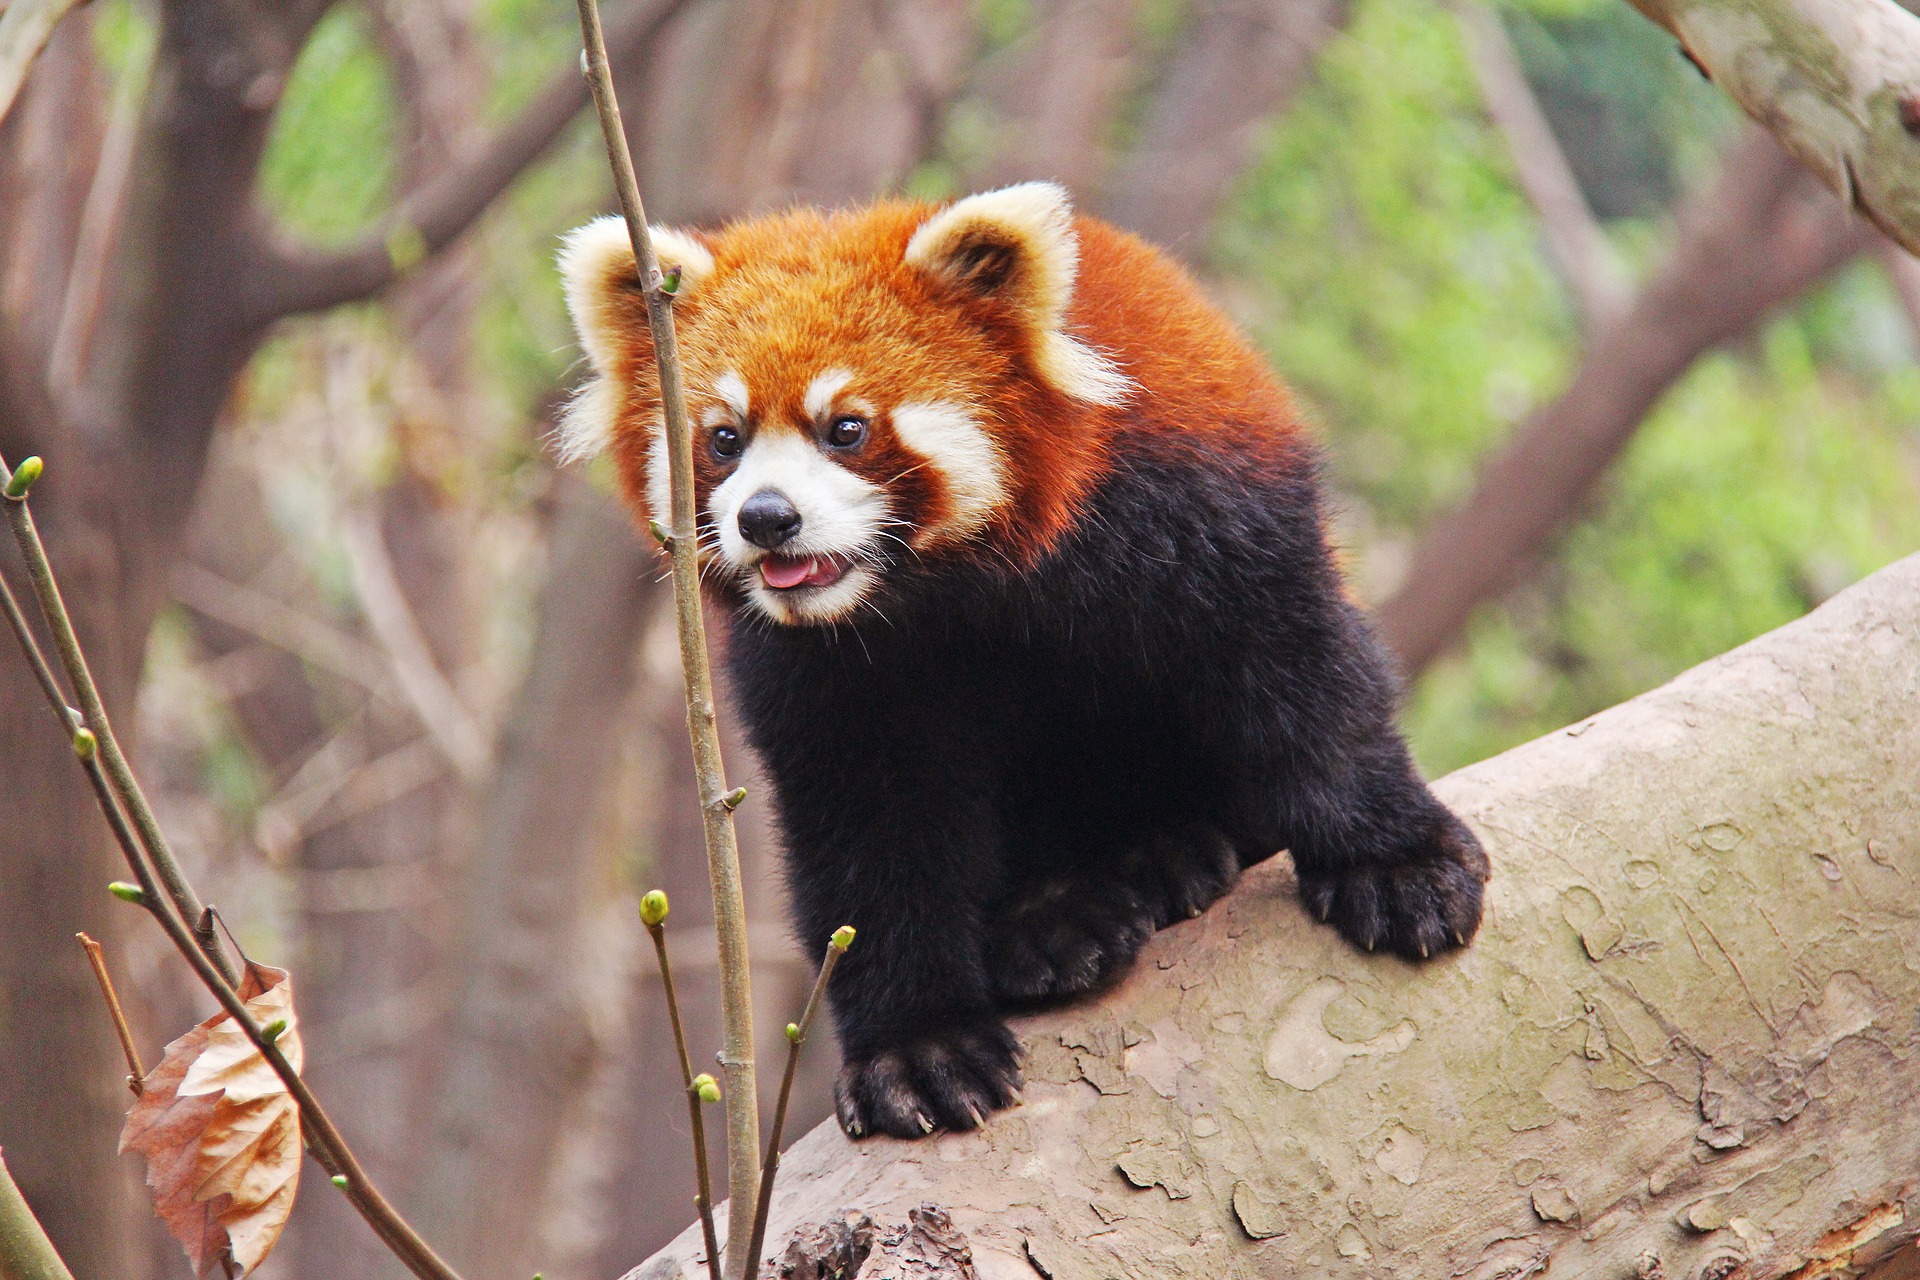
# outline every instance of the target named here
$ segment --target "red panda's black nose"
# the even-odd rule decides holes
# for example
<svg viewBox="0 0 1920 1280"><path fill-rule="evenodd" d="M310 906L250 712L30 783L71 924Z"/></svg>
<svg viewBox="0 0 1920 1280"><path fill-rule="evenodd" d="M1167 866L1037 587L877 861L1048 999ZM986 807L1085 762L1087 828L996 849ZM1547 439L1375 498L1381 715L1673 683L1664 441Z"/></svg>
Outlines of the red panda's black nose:
<svg viewBox="0 0 1920 1280"><path fill-rule="evenodd" d="M764 489L749 497L739 509L738 523L741 534L751 543L768 550L776 549L798 535L802 524L801 515L788 499L777 490Z"/></svg>

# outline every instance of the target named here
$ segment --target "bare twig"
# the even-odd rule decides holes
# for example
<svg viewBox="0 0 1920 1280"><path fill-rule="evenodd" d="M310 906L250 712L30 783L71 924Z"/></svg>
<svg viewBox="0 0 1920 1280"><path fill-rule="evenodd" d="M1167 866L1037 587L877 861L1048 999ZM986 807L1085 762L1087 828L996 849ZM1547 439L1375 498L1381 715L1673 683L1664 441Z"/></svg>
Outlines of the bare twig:
<svg viewBox="0 0 1920 1280"><path fill-rule="evenodd" d="M32 63L46 44L61 19L80 0L14 0L0 15L0 121L4 120Z"/></svg>
<svg viewBox="0 0 1920 1280"><path fill-rule="evenodd" d="M216 942L212 916L173 863L149 806L110 736L111 731L26 503L26 492L39 471L38 459L28 459L16 476L0 458L0 498L24 554L46 620L85 710L85 723L75 726L45 658L7 589L0 592L10 622L64 729L139 890L134 899L155 919L207 989L273 1069L296 1102L312 1150L368 1224L406 1266L422 1280L459 1280L458 1276L404 1220L370 1180L323 1106L246 1008L237 991L238 972ZM167 866L179 882L163 890L156 872Z"/></svg>
<svg viewBox="0 0 1920 1280"><path fill-rule="evenodd" d="M122 1006L105 963L104 950L98 942L83 931L77 933L76 937L84 948L102 991L123 1050L129 1070L127 1081L130 1090L137 1096L143 1092L145 1071L142 1065Z"/></svg>
<svg viewBox="0 0 1920 1280"><path fill-rule="evenodd" d="M6 1167L4 1153L0 1153L0 1275L10 1280L74 1280L70 1272L33 1214Z"/></svg>
<svg viewBox="0 0 1920 1280"><path fill-rule="evenodd" d="M841 926L831 937L800 1020L787 1026L786 1033L789 1049L765 1155L743 1280L753 1280L758 1271L770 1210L772 1192L780 1158L780 1144L792 1089L801 1052L823 999L834 968L853 942L855 931L852 926Z"/></svg>
<svg viewBox="0 0 1920 1280"><path fill-rule="evenodd" d="M133 820L156 871L183 920L201 922L205 913L204 905L182 873L121 750L68 615L26 499L26 491L0 457L0 475L6 476L6 498L0 501L24 559L39 604L53 636L56 649L78 699L87 728L96 736L107 774ZM218 946L210 928L199 931L199 947L228 982L238 981L237 973ZM38 458L23 461L23 475L30 465L36 476L40 465Z"/></svg>
<svg viewBox="0 0 1920 1280"><path fill-rule="evenodd" d="M1455 9L1487 114L1504 138L1521 187L1538 216L1550 260L1577 301L1588 329L1597 329L1617 316L1627 299L1627 283L1623 269L1587 203L1563 151L1523 71L1498 14L1480 0L1459 0Z"/></svg>
<svg viewBox="0 0 1920 1280"><path fill-rule="evenodd" d="M751 988L742 875L717 726L715 696L701 609L691 435L671 308L651 238L615 94L596 0L577 0L591 89L645 298L657 367L668 446L672 525L670 545L677 626L719 945L725 1036L720 1061L726 1085L729 1192L728 1272L742 1273L749 1233L745 1228L759 1182L759 1132L753 1051Z"/></svg>
<svg viewBox="0 0 1920 1280"><path fill-rule="evenodd" d="M641 906L641 918L653 942L686 1092L696 1168L697 1192L695 1202L704 1237L710 1280L720 1280L721 1263L712 1208L711 1185L701 1108L702 1100L698 1094L669 961L664 922L669 910L669 902L664 891L652 890L644 896Z"/></svg>

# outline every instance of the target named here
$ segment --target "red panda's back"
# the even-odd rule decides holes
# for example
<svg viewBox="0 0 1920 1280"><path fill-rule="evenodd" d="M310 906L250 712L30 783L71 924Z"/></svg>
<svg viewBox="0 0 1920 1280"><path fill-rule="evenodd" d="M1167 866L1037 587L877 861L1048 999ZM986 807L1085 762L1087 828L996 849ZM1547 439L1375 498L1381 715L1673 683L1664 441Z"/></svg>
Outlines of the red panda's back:
<svg viewBox="0 0 1920 1280"><path fill-rule="evenodd" d="M1179 264L1144 241L1091 217L1075 219L1081 247L1080 276L1069 320L1074 331L1092 346L1112 354L1139 385L1136 420L1151 433L1169 432L1188 438L1230 431L1248 448L1259 438L1279 447L1292 442L1299 429L1289 395L1257 352Z"/></svg>

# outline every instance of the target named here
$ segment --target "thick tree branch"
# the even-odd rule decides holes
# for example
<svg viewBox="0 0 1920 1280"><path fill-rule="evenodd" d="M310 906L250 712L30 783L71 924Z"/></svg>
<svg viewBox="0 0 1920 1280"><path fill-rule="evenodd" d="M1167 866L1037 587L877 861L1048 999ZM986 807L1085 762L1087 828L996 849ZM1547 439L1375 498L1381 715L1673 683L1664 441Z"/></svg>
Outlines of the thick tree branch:
<svg viewBox="0 0 1920 1280"><path fill-rule="evenodd" d="M1404 584L1378 611L1380 632L1410 674L1417 674L1459 637L1473 609L1512 587L1560 529L1581 511L1607 469L1663 394L1706 352L1750 329L1872 243L1871 230L1846 216L1768 136L1755 128L1732 147L1717 181L1682 208L1677 240L1663 265L1616 320L1598 333L1566 391L1531 415L1484 467L1470 497L1431 524L1417 543Z"/></svg>
<svg viewBox="0 0 1920 1280"><path fill-rule="evenodd" d="M1920 556L1886 569L1804 618L1617 708L1445 779L1435 788L1483 837L1493 861L1486 922L1474 946L1424 966L1361 953L1306 915L1283 857L1262 865L1202 917L1160 932L1119 987L1098 999L1018 1024L1028 1054L1026 1102L978 1131L915 1142L852 1143L826 1123L787 1153L768 1240L776 1274L797 1276L1298 1277L1829 1277L1869 1274L1920 1232L1920 1131L1909 1115L1920 1081L1912 886L1920 871L1920 817L1908 785L1920 767ZM629 1280L692 1278L699 1236L691 1229Z"/></svg>
<svg viewBox="0 0 1920 1280"><path fill-rule="evenodd" d="M1920 18L1891 0L1630 0L1643 14L1671 32L1694 63L1849 205L1910 250L1920 253Z"/></svg>
<svg viewBox="0 0 1920 1280"><path fill-rule="evenodd" d="M571 62L556 73L525 108L471 156L409 195L362 243L334 253L281 242L261 247L256 282L247 301L247 315L256 326L370 297L458 239L528 167L540 158L586 105L589 94L577 66ZM683 8L687 0L638 0L608 24L609 45L622 60L643 57L664 25Z"/></svg>

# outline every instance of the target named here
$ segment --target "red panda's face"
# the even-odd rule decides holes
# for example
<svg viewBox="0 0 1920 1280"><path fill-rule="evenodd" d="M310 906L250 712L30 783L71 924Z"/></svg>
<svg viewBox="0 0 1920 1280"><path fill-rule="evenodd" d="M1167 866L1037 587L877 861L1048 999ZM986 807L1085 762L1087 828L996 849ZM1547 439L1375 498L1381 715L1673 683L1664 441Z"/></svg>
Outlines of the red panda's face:
<svg viewBox="0 0 1920 1280"><path fill-rule="evenodd" d="M1076 420L1124 397L1129 384L1109 362L1062 332L1076 268L1076 242L1062 191L1036 184L972 198L942 210L896 203L838 215L799 211L738 223L708 237L655 230L656 253L683 274L674 314L689 403L702 556L762 614L784 624L830 623L850 616L881 593L897 565L993 544L1004 555L1063 521L1097 465ZM573 233L563 259L570 305L597 376L578 395L563 434L567 453L611 447L630 495L662 523L668 522L668 472L657 373L624 225L608 218Z"/></svg>

